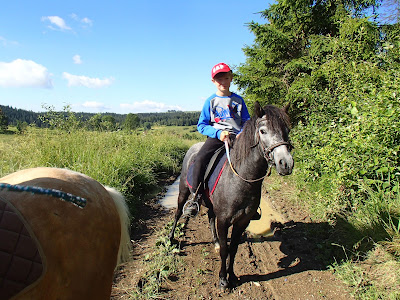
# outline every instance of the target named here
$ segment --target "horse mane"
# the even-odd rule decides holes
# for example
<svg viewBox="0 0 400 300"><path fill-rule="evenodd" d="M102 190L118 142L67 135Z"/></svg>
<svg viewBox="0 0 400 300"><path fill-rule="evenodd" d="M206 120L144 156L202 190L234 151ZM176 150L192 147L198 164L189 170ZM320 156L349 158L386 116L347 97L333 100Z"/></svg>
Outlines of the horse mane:
<svg viewBox="0 0 400 300"><path fill-rule="evenodd" d="M231 156L233 164L239 166L250 154L251 149L256 145L255 136L256 127L256 123L259 118L258 116L254 116L246 122L240 135L235 141L232 148ZM264 115L267 121L267 125L269 129L275 132L280 132L284 140L287 141L290 129L290 119L285 110L272 105L267 105L263 107Z"/></svg>

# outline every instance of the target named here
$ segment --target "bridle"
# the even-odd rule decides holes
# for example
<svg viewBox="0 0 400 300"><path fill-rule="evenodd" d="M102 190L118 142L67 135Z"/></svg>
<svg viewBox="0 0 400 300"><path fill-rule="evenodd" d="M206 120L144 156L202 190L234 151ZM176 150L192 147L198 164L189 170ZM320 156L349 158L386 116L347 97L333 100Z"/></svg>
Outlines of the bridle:
<svg viewBox="0 0 400 300"><path fill-rule="evenodd" d="M268 170L266 174L262 177L254 180L246 179L239 175L233 167L230 159L228 142L229 141L225 140L225 148L229 164L234 174L244 181L249 183L256 182L262 180L266 177L270 176L272 168L275 164L273 155L273 151L278 147L284 145L288 147L289 152L294 148L290 141L286 142L287 141L281 141L274 144L268 147L265 146L261 140L260 135L258 129L255 138L255 144L251 148L257 147L258 145L262 155L268 163ZM256 128L258 128L258 124L262 121L265 121L265 116L256 121Z"/></svg>
<svg viewBox="0 0 400 300"><path fill-rule="evenodd" d="M250 148L254 148L258 145L262 146L259 148L263 157L265 158L269 165L270 166L275 164L273 157L273 153L274 149L282 145L284 145L288 146L289 153L294 147L289 141L280 141L268 147L264 144L263 143L260 138L260 134L258 130L257 131L255 138L255 144ZM259 126L259 123L263 122L261 121L266 121L266 117L264 116L261 118L257 119L256 124L256 130Z"/></svg>
<svg viewBox="0 0 400 300"><path fill-rule="evenodd" d="M272 165L275 165L273 154L274 149L282 145L286 145L288 148L289 152L294 148L292 144L289 142L281 141L274 144L268 147L264 146L260 139L259 141L258 139L258 143L252 147L258 146L256 145L260 144L260 148L259 148L263 156L268 163L269 166L272 167Z"/></svg>

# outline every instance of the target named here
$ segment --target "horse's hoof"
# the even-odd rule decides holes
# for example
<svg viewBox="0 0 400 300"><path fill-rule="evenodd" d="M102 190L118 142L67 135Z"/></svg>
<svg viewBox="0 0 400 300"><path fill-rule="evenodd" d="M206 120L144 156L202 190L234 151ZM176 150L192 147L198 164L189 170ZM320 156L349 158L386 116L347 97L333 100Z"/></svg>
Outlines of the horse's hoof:
<svg viewBox="0 0 400 300"><path fill-rule="evenodd" d="M226 278L220 278L219 285L220 290L223 291L227 291L229 288L229 283Z"/></svg>
<svg viewBox="0 0 400 300"><path fill-rule="evenodd" d="M179 243L179 241L178 240L174 238L171 238L169 239L172 245L178 245Z"/></svg>
<svg viewBox="0 0 400 300"><path fill-rule="evenodd" d="M238 277L234 274L230 274L229 277L229 283L232 288L237 287L239 283L239 281Z"/></svg>
<svg viewBox="0 0 400 300"><path fill-rule="evenodd" d="M217 241L214 245L215 252L218 254L220 251L220 245Z"/></svg>

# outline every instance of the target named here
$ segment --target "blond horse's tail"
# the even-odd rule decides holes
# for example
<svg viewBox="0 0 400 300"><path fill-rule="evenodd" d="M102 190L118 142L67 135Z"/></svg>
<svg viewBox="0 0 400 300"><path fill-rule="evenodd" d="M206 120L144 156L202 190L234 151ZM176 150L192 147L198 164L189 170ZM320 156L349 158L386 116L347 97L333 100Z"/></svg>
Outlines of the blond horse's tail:
<svg viewBox="0 0 400 300"><path fill-rule="evenodd" d="M129 231L130 221L130 217L129 210L124 197L120 192L113 188L109 187L105 187L114 201L117 210L120 218L121 228L121 236L119 249L118 253L117 266L129 260L131 256L131 252L132 248Z"/></svg>

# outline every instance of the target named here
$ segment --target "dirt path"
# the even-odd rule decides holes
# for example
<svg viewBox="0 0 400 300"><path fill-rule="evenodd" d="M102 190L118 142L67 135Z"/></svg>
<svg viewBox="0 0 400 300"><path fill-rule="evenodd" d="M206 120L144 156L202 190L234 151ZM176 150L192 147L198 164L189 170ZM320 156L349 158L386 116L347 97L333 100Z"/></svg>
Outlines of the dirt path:
<svg viewBox="0 0 400 300"><path fill-rule="evenodd" d="M196 218L190 220L185 231L185 235L181 240L182 258L185 264L180 271L163 286L165 294L162 299L280 299L284 300L301 299L352 299L340 282L336 280L331 271L327 270L327 264L324 260L324 247L329 229L326 224L312 222L306 213L295 207L287 205L285 200L275 194L272 199L270 194L264 196L274 209L282 214L286 222L274 224L274 235L270 237L255 237L248 233L243 236L235 261L235 273L240 279L239 285L230 292L220 292L218 288L218 274L220 263L219 257L214 251L209 230L206 212L204 208ZM134 247L133 260L117 271L111 299L130 299L129 292L139 281L145 270L143 264L144 259L154 246L156 237L154 233L165 226L173 217L173 211L166 211L158 205L149 205L144 213L149 218L144 221L137 235L133 237L134 241Z"/></svg>

